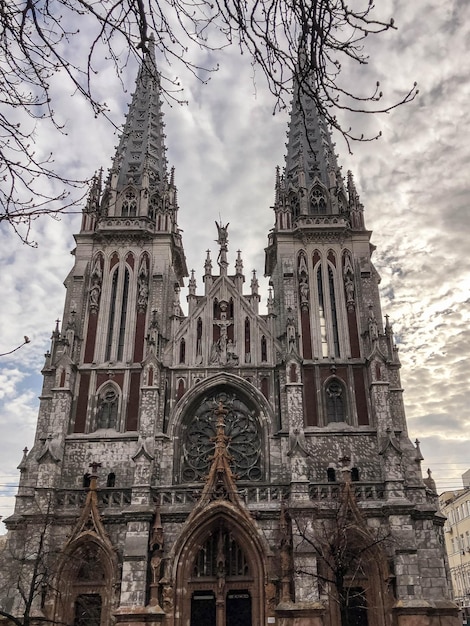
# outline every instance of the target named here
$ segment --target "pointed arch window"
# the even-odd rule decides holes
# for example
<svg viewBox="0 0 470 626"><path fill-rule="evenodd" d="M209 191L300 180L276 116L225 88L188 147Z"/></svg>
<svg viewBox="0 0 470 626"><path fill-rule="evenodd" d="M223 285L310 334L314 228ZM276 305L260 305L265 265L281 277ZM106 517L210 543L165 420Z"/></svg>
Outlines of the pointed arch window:
<svg viewBox="0 0 470 626"><path fill-rule="evenodd" d="M251 361L251 333L250 320L246 316L244 326L244 344L245 358L245 362L248 363Z"/></svg>
<svg viewBox="0 0 470 626"><path fill-rule="evenodd" d="M327 423L334 423L346 421L346 405L345 390L343 385L339 379L334 378L328 382L325 388L326 411Z"/></svg>
<svg viewBox="0 0 470 626"><path fill-rule="evenodd" d="M119 399L120 394L116 386L113 384L111 385L106 385L100 392L98 396L97 403L95 426L95 430L100 429L117 429L118 423Z"/></svg>
<svg viewBox="0 0 470 626"><path fill-rule="evenodd" d="M249 565L243 550L232 534L221 527L217 532L212 534L198 552L195 559L193 569L193 574L194 578L213 577L223 574L224 577L246 577L250 575Z"/></svg>
<svg viewBox="0 0 470 626"><path fill-rule="evenodd" d="M322 266L323 265L319 264L317 270L317 281L318 303L320 330L322 353L323 358L328 356L328 345L327 332L325 310L325 297L323 285Z"/></svg>
<svg viewBox="0 0 470 626"><path fill-rule="evenodd" d="M268 358L267 357L267 344L266 337L263 335L261 338L261 361L263 362L267 362Z"/></svg>
<svg viewBox="0 0 470 626"><path fill-rule="evenodd" d="M312 190L310 196L310 209L312 214L323 215L327 213L327 207L326 196L325 192L320 185L316 185Z"/></svg>
<svg viewBox="0 0 470 626"><path fill-rule="evenodd" d="M113 337L114 326L116 310L117 291L118 285L119 274L119 270L117 267L113 274L112 280L111 295L111 302L109 314L108 329L106 347L106 351L105 360L108 361L111 359L111 352Z"/></svg>
<svg viewBox="0 0 470 626"><path fill-rule="evenodd" d="M124 281L122 295L120 322L119 335L117 360L121 361L123 357L124 344L126 327L127 313L128 302L129 286L129 272L126 267L124 275Z"/></svg>
<svg viewBox="0 0 470 626"><path fill-rule="evenodd" d="M203 324L202 319L199 317L197 321L196 338L196 362L199 363L202 361L202 344Z"/></svg>
<svg viewBox="0 0 470 626"><path fill-rule="evenodd" d="M335 290L334 277L332 268L328 265L328 274L329 290L330 300L331 318L333 339L334 355L335 357L339 357L340 353L339 338L338 325L337 312Z"/></svg>
<svg viewBox="0 0 470 626"><path fill-rule="evenodd" d="M126 262L122 262L112 269L111 281L110 298L104 358L107 361L120 361L124 360L126 343L129 307L129 298L131 286L130 276L131 276L129 267L127 263L131 263L133 260L129 254Z"/></svg>
<svg viewBox="0 0 470 626"><path fill-rule="evenodd" d="M133 217L137 215L137 200L136 193L132 188L126 191L122 204L121 213L122 217Z"/></svg>
<svg viewBox="0 0 470 626"><path fill-rule="evenodd" d="M289 198L292 214L294 221L300 214L300 204L298 196L295 194L291 194L290 198Z"/></svg>
<svg viewBox="0 0 470 626"><path fill-rule="evenodd" d="M180 365L185 363L186 349L186 343L184 338L183 337L180 341L179 348L179 361Z"/></svg>
<svg viewBox="0 0 470 626"><path fill-rule="evenodd" d="M148 216L151 220L155 220L157 213L158 210L161 206L161 202L160 198L158 194L154 193L150 198L148 210Z"/></svg>

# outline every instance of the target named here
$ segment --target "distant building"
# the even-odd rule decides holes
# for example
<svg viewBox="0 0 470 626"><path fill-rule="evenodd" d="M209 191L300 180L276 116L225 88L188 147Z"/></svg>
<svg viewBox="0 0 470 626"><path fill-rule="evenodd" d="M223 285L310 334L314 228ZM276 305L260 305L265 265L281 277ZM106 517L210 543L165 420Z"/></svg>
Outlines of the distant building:
<svg viewBox="0 0 470 626"><path fill-rule="evenodd" d="M180 304L181 290L188 275L181 233L174 173L167 166L159 80L152 51L146 54L109 178L96 176L76 239L73 268L67 277L63 322L57 323L46 359L35 443L19 464L21 476L14 514L6 522L9 542L0 567L0 601L11 613L21 615L34 577L33 601L29 612L43 622L72 626L136 626L454 626L459 618L447 578L442 518L434 489L422 480L420 447L408 438L398 353L389 320L382 315L377 272L371 259L374 249L351 173L343 179L329 131L312 98L295 98L289 127L285 170L277 170L274 202L255 209L264 212L273 203L273 223L265 250L265 274L271 279L266 313L260 313L258 280L253 272L246 290L242 254L230 254L228 224L206 225L217 234L217 257L201 252L202 287L199 291L193 271L187 284L187 315Z"/></svg>
<svg viewBox="0 0 470 626"><path fill-rule="evenodd" d="M443 492L439 497L439 502L442 513L447 517L444 528L446 549L448 556L454 599L459 606L463 608L466 615L470 618L470 469L462 475L463 489Z"/></svg>

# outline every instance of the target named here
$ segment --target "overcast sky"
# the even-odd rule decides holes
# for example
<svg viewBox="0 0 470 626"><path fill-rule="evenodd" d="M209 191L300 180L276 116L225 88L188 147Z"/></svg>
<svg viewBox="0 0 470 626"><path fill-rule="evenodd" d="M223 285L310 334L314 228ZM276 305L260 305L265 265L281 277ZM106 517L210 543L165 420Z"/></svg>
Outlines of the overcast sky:
<svg viewBox="0 0 470 626"><path fill-rule="evenodd" d="M470 230L470 2L423 0L380 1L381 12L395 19L398 31L370 41L371 64L350 76L355 85L373 85L377 78L390 101L417 81L421 92L417 100L386 116L357 120L357 125L373 132L382 130L381 140L354 146L352 156L339 138L336 147L344 172L351 168L365 209L366 226L373 230L374 261L380 273L383 311L390 316L400 353L410 438L420 440L424 458L423 471L430 467L440 490L461 488L461 474L469 468L470 416L468 357L470 350L470 247L468 241ZM220 69L206 85L182 75L189 106L164 106L169 163L175 166L180 209L179 218L189 269L195 268L200 290L205 251L210 248L216 258L216 219L229 223L229 259L233 267L237 249L241 249L248 286L252 268L262 277L267 234L273 223L275 165L283 165L287 125L286 115L272 115L274 101L246 59L230 48L219 57ZM42 378L40 374L56 318L61 319L65 292L62 283L72 265L73 233L79 230L80 219L77 214L57 221L45 217L34 224L33 235L39 247L25 247L9 229L2 225L0 253L2 291L0 352L9 351L29 335L31 342L11 356L0 358L0 516L12 513L22 449L33 442ZM72 177L87 177L100 167L108 168L118 139L105 119L95 119L84 102L64 83L56 84L56 108L66 125L68 135L61 138L38 130L38 147L53 152L57 167ZM124 94L109 69L100 75L100 87L116 121L122 123L130 96ZM135 72L126 80L132 90Z"/></svg>

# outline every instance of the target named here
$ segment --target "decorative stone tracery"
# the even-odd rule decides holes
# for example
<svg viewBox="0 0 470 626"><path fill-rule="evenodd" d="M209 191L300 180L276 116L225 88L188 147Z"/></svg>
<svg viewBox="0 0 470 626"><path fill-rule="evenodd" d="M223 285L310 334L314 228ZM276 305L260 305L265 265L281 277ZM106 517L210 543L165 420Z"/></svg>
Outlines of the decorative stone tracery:
<svg viewBox="0 0 470 626"><path fill-rule="evenodd" d="M225 433L229 439L227 447L229 453L232 458L232 468L239 480L259 481L264 476L261 461L261 429L255 413L239 396L222 391L217 391L208 396L204 397L185 430L183 442L183 459L181 473L182 482L202 481L207 474L210 464L210 458L213 453L216 430L216 424L214 418L214 410L221 401L227 409L227 414L225 418Z"/></svg>

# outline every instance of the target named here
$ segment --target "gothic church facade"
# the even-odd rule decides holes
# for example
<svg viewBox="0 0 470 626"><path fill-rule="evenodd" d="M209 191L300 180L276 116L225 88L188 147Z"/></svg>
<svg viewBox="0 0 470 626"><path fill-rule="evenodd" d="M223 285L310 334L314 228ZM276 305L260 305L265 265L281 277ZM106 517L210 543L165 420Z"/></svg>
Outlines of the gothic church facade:
<svg viewBox="0 0 470 626"><path fill-rule="evenodd" d="M167 169L158 76L152 51L142 62L127 119L108 180L96 177L83 213L74 253L74 265L67 279L63 324L55 329L43 371L44 381L34 446L19 464L21 475L15 513L7 520L8 550L3 551L3 572L16 570L15 559L28 542L43 540L28 568L30 578L42 572L30 611L33 617L75 626L158 624L165 626L381 626L456 625L456 607L450 602L440 516L432 481L422 482L420 449L408 437L399 373L400 364L390 324L382 319L378 276L371 259L373 248L351 174L344 182L334 155L330 134L311 101L293 102L285 168L276 175L273 228L267 239L265 271L271 283L265 315L259 312L260 297L255 273L247 293L240 252L231 267L228 224L217 223L218 258L205 260L202 293L198 293L194 271L189 276L186 315L179 302L187 273L173 172ZM3 583L3 607L18 615L24 610L18 589Z"/></svg>

